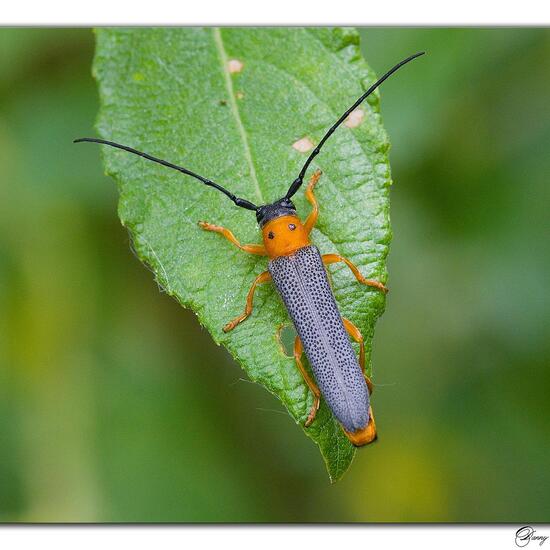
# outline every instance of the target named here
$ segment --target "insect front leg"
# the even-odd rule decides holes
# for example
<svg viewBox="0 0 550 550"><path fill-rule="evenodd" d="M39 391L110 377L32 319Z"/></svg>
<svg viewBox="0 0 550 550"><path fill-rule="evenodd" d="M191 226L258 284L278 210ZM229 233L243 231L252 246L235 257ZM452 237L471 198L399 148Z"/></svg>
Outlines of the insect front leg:
<svg viewBox="0 0 550 550"><path fill-rule="evenodd" d="M324 254L322 257L323 262L326 266L334 263L343 262L348 266L356 278L359 282L368 286L376 288L386 293L390 290L378 281L370 279L366 279L360 272L358 268L349 260L341 255L335 254Z"/></svg>
<svg viewBox="0 0 550 550"><path fill-rule="evenodd" d="M307 385L314 396L314 400L308 416L304 425L308 427L314 420L320 404L320 391L315 383L303 365L301 359L303 352L303 348L302 343L298 335L295 337L294 348L294 357L298 367Z"/></svg>
<svg viewBox="0 0 550 550"><path fill-rule="evenodd" d="M241 244L230 230L223 227L208 223L208 222L201 221L197 223L203 230L219 233L235 245L240 249L248 253L256 255L267 256L267 252L262 244Z"/></svg>
<svg viewBox="0 0 550 550"><path fill-rule="evenodd" d="M313 190L319 179L322 173L319 169L313 173L313 174L309 181L305 194L306 197L312 206L312 210L304 223L305 230L309 234L315 225L317 221L319 210L318 204L316 199L313 193Z"/></svg>
<svg viewBox="0 0 550 550"><path fill-rule="evenodd" d="M271 281L271 275L267 270L258 275L254 281L249 291L247 296L245 310L243 314L237 317L228 323L223 327L223 332L227 333L235 328L239 324L243 321L248 318L252 311L253 307L253 299L255 290L258 284L266 282Z"/></svg>

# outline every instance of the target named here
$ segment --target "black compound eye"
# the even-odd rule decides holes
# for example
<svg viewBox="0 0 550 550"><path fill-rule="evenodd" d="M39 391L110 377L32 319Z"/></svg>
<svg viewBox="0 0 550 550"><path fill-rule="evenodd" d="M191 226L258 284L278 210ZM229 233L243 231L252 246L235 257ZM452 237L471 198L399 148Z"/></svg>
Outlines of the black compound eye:
<svg viewBox="0 0 550 550"><path fill-rule="evenodd" d="M296 229L296 225L291 223L291 224L288 225L289 229L292 231L294 231Z"/></svg>
<svg viewBox="0 0 550 550"><path fill-rule="evenodd" d="M268 234L268 238L270 239L274 239L275 236L273 232L271 230Z"/></svg>

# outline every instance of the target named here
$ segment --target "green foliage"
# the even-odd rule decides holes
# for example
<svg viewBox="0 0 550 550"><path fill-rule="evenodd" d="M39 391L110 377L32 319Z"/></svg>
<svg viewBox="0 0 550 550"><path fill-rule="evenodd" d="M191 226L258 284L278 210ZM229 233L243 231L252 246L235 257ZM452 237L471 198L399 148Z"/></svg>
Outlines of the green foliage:
<svg viewBox="0 0 550 550"><path fill-rule="evenodd" d="M100 87L101 111L98 126L101 136L129 145L184 166L228 187L233 193L262 205L280 197L298 172L307 156L291 146L305 136L315 144L339 115L375 78L359 52L359 38L355 31L336 29L164 29L105 29L98 31L94 71ZM216 234L204 232L196 225L200 219L230 228L241 242L260 242L253 213L235 207L226 197L190 178L120 151L104 148L106 171L116 179L120 189L119 217L131 234L138 257L151 268L162 288L184 306L192 308L218 344L223 344L241 365L251 380L259 383L280 399L298 425L303 425L313 400L291 357L285 353L277 336L277 328L290 322L277 293L269 284L258 288L253 315L228 335L221 330L225 323L243 311L246 294L255 276L266 268L266 259L247 255ZM388 140L380 121L377 94L362 106L366 114L359 127L338 129L314 164L324 172L316 192L322 210L312 240L324 253L337 252L350 258L366 276L386 281L385 260L391 235L388 215L389 167L387 158ZM374 325L384 308L385 298L380 292L358 285L346 267L331 268L335 294L343 315L353 321L364 333L369 364ZM304 432L318 444L332 480L339 479L353 461L354 449L323 402L315 423ZM305 217L310 210L301 192L295 197L300 216ZM228 60L240 60L243 69L232 74L228 69Z"/></svg>
<svg viewBox="0 0 550 550"><path fill-rule="evenodd" d="M392 140L392 232L389 307L377 326L374 354L375 406L381 441L357 454L352 467L336 485L328 485L316 448L266 390L250 382L223 346L216 346L191 311L159 293L150 273L128 251L128 236L113 214L118 196L113 180L101 176L98 147L71 144L72 138L95 133L90 124L99 107L96 85L89 71L95 43L90 29L0 29L0 162L0 399L0 522L69 522L517 522L519 516L548 522L550 474L548 463L550 408L550 341L545 320L550 309L548 235L550 119L546 108L550 71L541 70L550 54L550 29L439 29L369 28L360 30L362 54L379 73L407 54L426 48L428 54L382 86L384 124Z"/></svg>

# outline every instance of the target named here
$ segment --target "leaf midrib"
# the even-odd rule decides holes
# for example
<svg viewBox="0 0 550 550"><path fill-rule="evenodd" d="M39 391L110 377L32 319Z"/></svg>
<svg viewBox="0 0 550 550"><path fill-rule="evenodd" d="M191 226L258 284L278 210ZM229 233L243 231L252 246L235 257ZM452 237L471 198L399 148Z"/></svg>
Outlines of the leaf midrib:
<svg viewBox="0 0 550 550"><path fill-rule="evenodd" d="M236 122L238 130L243 146L246 160L249 167L250 175L254 184L259 200L259 205L265 204L256 172L248 139L239 111L235 96L233 85L228 69L228 57L224 46L220 28L212 28L215 43L221 63L221 68L224 78L224 80L228 95L230 108Z"/></svg>

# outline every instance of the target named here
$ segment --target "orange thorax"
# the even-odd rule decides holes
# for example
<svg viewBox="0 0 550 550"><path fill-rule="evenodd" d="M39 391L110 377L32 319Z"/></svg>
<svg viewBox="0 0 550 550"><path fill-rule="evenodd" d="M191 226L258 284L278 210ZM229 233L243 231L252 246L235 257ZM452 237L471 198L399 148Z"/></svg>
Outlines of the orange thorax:
<svg viewBox="0 0 550 550"><path fill-rule="evenodd" d="M275 258L281 256L287 256L299 249L310 244L308 233L299 218L295 216L288 215L273 219L267 223L262 229L264 245L267 251L269 258Z"/></svg>

